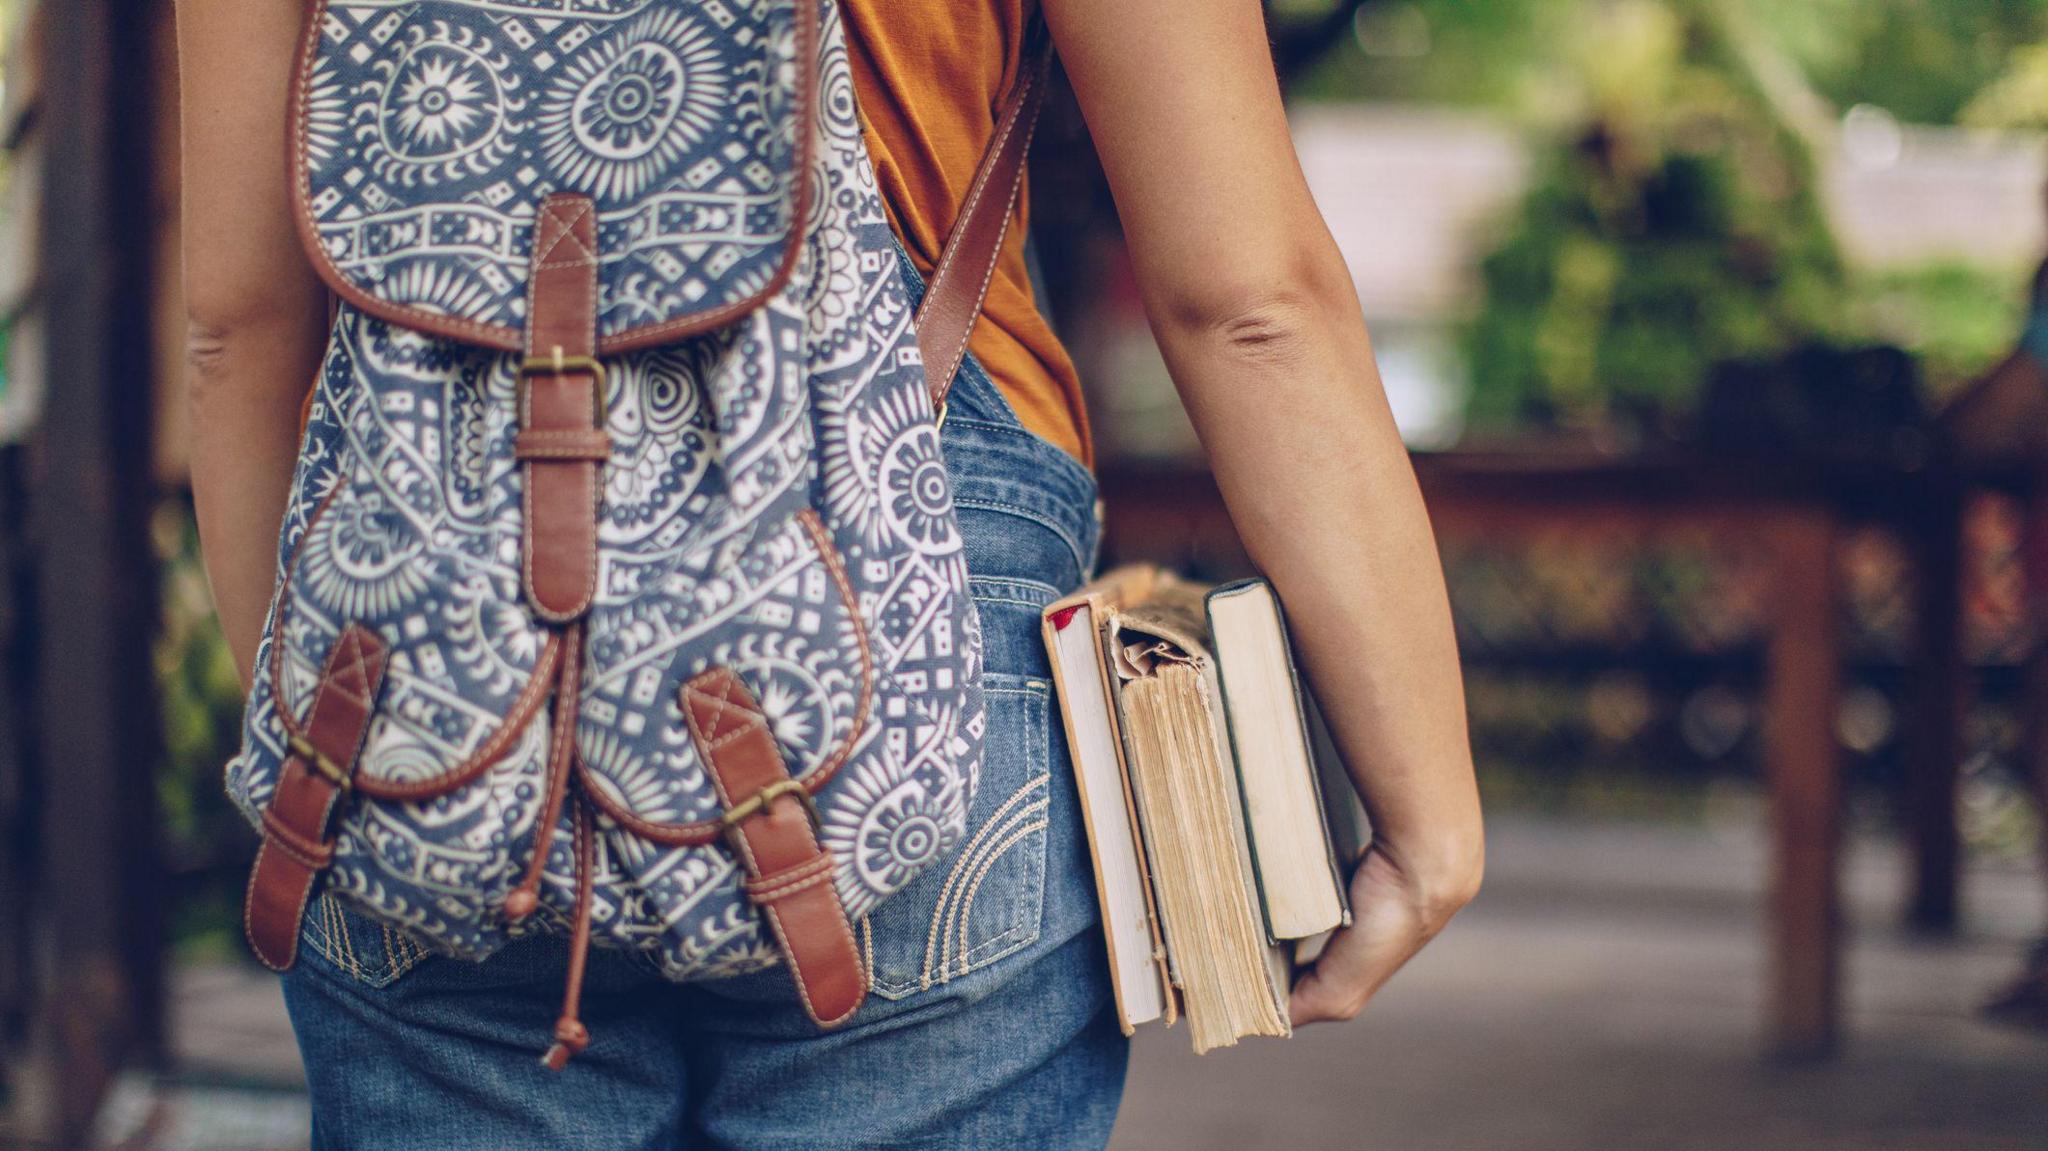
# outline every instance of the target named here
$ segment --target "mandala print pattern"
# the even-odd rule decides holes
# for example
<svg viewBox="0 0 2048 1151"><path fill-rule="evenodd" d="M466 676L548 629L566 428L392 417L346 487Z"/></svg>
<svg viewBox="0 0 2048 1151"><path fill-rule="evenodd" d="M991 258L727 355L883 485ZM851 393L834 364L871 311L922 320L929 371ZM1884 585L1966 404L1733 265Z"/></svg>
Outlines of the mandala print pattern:
<svg viewBox="0 0 2048 1151"><path fill-rule="evenodd" d="M301 189L316 241L314 253L360 302L512 332L524 326L534 207L546 190L588 194L601 218L600 332L607 337L653 329L752 298L770 281L803 222L794 219L799 170L794 96L815 64L794 59L793 0L325 0L309 30L298 116Z"/></svg>
<svg viewBox="0 0 2048 1151"><path fill-rule="evenodd" d="M597 603L590 614L575 745L601 798L641 819L667 824L715 818L722 809L677 706L680 683L713 665L733 668L757 696L793 773L802 776L843 750L851 755L817 799L842 901L857 919L945 854L962 836L982 754L979 642L960 537L891 235L864 148L835 5L819 3L818 60L801 59L793 0L328 0L302 80L300 148L315 239L337 273L375 298L478 324L519 323L534 205L552 189L585 193L600 205L602 327L618 332L758 293L793 242L794 272L760 307L709 334L607 361L611 458L604 471ZM448 953L480 959L516 935L564 928L573 909L575 868L567 815L551 839L537 915L513 927L500 911L537 839L550 734L546 707L517 731L506 727L535 692L549 638L522 601L516 356L429 335L352 305L341 308L311 412L282 540L280 578L230 790L253 819L267 802L287 753L278 704L304 717L323 661L349 623L374 629L392 653L358 771L373 781L431 781L497 743L507 749L473 781L431 801L350 800L327 885ZM776 963L776 954L723 847L662 847L598 815L593 926L599 943L650 951L676 980L728 975ZM791 229L797 127L810 117L810 217ZM874 671L871 711L860 713L864 667Z"/></svg>

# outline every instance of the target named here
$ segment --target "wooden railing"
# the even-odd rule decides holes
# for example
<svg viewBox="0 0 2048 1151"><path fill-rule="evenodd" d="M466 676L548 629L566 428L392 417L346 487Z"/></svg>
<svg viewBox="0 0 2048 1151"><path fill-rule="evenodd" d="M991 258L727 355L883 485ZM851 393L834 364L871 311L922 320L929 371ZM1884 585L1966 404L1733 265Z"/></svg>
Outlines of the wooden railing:
<svg viewBox="0 0 2048 1151"><path fill-rule="evenodd" d="M1958 852L1955 794L1964 676L1959 635L1961 483L1939 468L1900 469L1867 464L1671 455L1634 459L1581 452L1491 451L1424 454L1415 460L1436 531L1447 549L1462 543L1579 539L1611 548L1618 539L1648 546L1672 537L1721 539L1759 552L1771 568L1764 654L1762 770L1770 794L1773 852L1768 920L1772 984L1765 1029L1768 1045L1779 1054L1818 1055L1834 1047L1840 1011L1839 854L1843 800L1843 755L1834 732L1842 681L1841 602L1835 568L1836 547L1849 525L1875 521L1896 530L1915 556L1917 612L1906 808L1916 867L1908 914L1920 926L1949 927L1955 924ZM1216 572L1247 565L1212 477L1198 468L1108 468L1102 474L1107 511L1105 551L1114 559L1147 558Z"/></svg>

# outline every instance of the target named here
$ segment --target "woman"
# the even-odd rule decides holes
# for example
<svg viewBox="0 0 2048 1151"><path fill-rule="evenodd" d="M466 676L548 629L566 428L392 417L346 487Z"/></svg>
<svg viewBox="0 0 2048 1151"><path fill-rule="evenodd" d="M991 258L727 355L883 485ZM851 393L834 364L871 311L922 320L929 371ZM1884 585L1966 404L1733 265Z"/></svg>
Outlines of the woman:
<svg viewBox="0 0 2048 1151"><path fill-rule="evenodd" d="M949 896L942 864L871 917L875 998L848 1027L820 1036L795 1009L783 978L669 986L626 954L593 955L583 1012L600 1041L554 1080L532 1063L530 1022L559 987L560 943L517 943L480 966L426 956L415 943L333 902L308 915L303 962L285 980L324 1147L622 1147L882 1144L1088 1146L1106 1142L1122 1085L1126 1045L1116 1030L1067 757L1043 708L1044 657L1034 637L1038 608L1089 574L1096 534L1085 422L1071 364L1037 313L1014 234L945 422L945 450L959 491L990 483L1015 498L960 501L991 674L1040 683L1008 706L992 692L988 757L968 841L1014 799L1044 812L1017 832L1032 848L987 856L973 932L934 969L926 927ZM1155 331L1248 549L1290 605L1304 662L1372 816L1376 839L1352 885L1356 924L1335 939L1293 993L1295 1023L1348 1019L1475 894L1484 853L1449 615L1425 512L1378 381L1349 276L1309 196L1290 143L1258 4L1250 0L1043 0L1044 14L1104 158ZM240 664L250 667L263 624L301 403L325 345L326 296L298 250L280 142L301 5L278 0L180 0L196 498L220 619ZM1030 0L843 0L868 142L906 256L905 285L920 293L1020 63Z"/></svg>

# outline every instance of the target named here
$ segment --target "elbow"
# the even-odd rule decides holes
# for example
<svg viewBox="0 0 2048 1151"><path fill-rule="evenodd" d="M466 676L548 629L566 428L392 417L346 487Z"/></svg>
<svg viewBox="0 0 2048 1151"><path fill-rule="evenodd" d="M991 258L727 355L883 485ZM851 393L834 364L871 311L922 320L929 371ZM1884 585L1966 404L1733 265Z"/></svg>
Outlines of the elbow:
<svg viewBox="0 0 2048 1151"><path fill-rule="evenodd" d="M184 348L186 367L186 404L194 429L207 427L214 412L236 407L237 391L250 383L250 374L236 371L236 365L245 361L249 336L247 330L234 325L215 322L196 314L188 314Z"/></svg>
<svg viewBox="0 0 2048 1151"><path fill-rule="evenodd" d="M1162 337L1202 348L1203 352L1254 367L1295 366L1318 347L1329 342L1342 325L1358 323L1358 301L1344 264L1332 252L1327 256L1283 260L1226 277L1213 277L1171 293L1158 311L1164 318Z"/></svg>
<svg viewBox="0 0 2048 1151"><path fill-rule="evenodd" d="M229 375L227 368L233 357L231 351L236 342L233 327L210 322L196 314L187 314L184 348L189 387L196 402L200 392L215 390L222 379Z"/></svg>
<svg viewBox="0 0 2048 1151"><path fill-rule="evenodd" d="M196 420L245 407L251 401L296 401L313 375L324 340L324 317L318 309L286 309L269 303L239 304L196 296L187 301L184 347L188 408Z"/></svg>

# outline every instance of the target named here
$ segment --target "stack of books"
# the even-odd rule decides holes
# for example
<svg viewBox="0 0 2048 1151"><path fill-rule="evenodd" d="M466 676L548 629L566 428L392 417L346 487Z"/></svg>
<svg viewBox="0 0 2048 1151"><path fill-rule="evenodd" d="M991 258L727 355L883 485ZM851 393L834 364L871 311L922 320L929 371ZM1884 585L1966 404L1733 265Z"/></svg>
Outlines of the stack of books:
<svg viewBox="0 0 2048 1151"><path fill-rule="evenodd" d="M1299 950L1312 949L1349 919L1347 867L1364 836L1355 796L1302 693L1279 599L1261 578L1205 588L1142 565L1118 570L1045 609L1044 628L1093 857L1118 1011L1126 1035L1142 1023L1186 1017L1198 1054L1249 1035L1289 1036L1288 998Z"/></svg>

